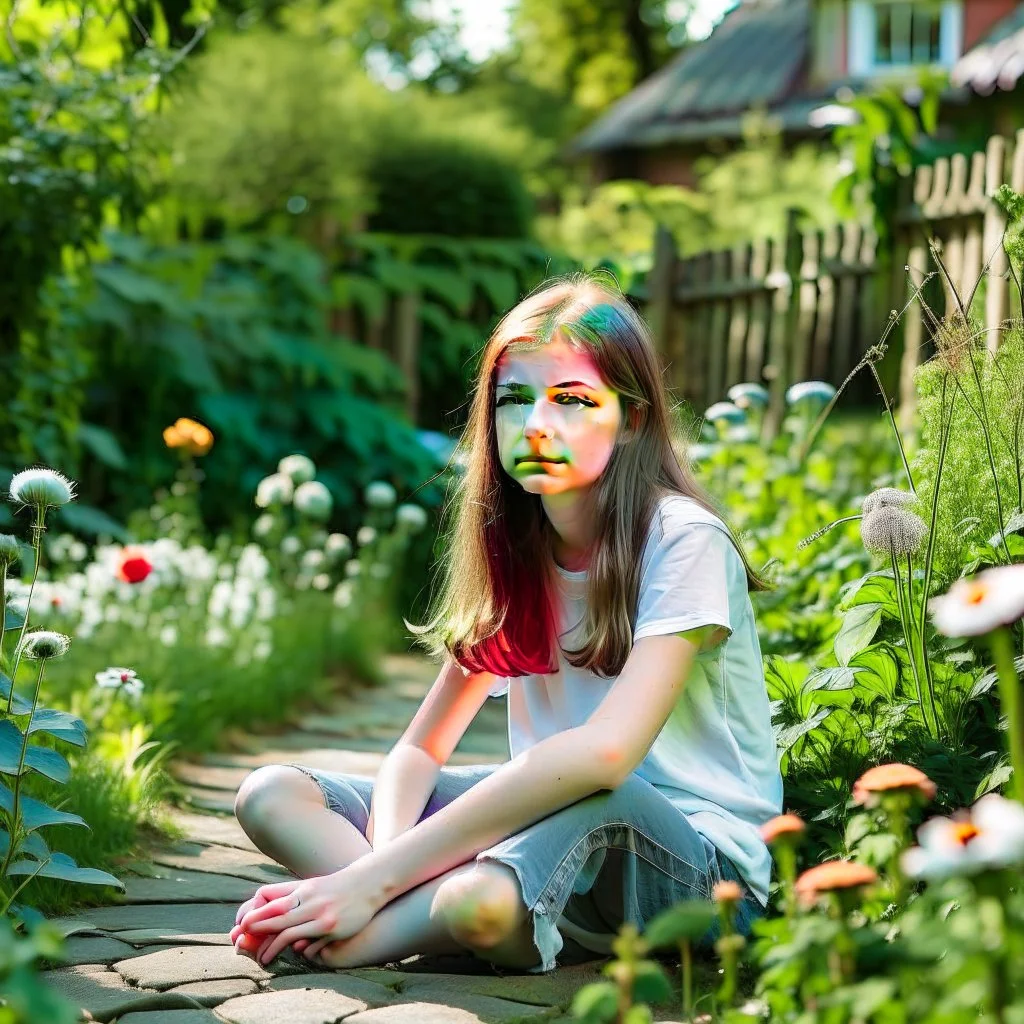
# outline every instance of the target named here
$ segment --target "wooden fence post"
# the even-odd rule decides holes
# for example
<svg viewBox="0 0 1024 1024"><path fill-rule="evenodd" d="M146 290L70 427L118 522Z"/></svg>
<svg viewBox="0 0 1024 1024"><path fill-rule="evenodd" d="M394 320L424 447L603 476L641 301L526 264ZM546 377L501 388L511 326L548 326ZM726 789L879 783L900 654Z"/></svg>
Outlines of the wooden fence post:
<svg viewBox="0 0 1024 1024"><path fill-rule="evenodd" d="M802 238L797 226L798 210L791 208L786 211L785 234L780 244L773 244L772 272L769 276L774 288L772 303L772 321L769 342L769 361L765 369L765 376L769 378L770 400L763 427L764 437L768 440L774 439L780 429L784 413L785 392L789 385L790 346L799 320L800 279L803 260Z"/></svg>
<svg viewBox="0 0 1024 1024"><path fill-rule="evenodd" d="M657 224L654 241L654 262L648 277L646 312L648 322L656 348L664 363L672 355L671 333L674 285L678 258L674 237L665 225ZM678 353L676 357L682 359L682 353Z"/></svg>
<svg viewBox="0 0 1024 1024"><path fill-rule="evenodd" d="M407 384L406 408L410 423L415 426L417 422L420 392L419 367L420 320L419 315L420 298L417 291L401 292L397 299L395 315L395 340L394 351L396 361L402 372Z"/></svg>
<svg viewBox="0 0 1024 1024"><path fill-rule="evenodd" d="M923 299L919 297L907 307L904 319L904 346L901 358L899 385L899 417L901 429L906 433L912 429L916 405L915 372L920 360L924 330ZM927 264L927 254L924 239L928 229L926 223L912 223L908 229L911 234L906 266L907 283L906 288L908 299L921 284L925 276ZM925 208L935 182L932 167L925 165L917 169L913 189L913 200L918 209ZM899 292L895 292L894 299L898 301Z"/></svg>
<svg viewBox="0 0 1024 1024"><path fill-rule="evenodd" d="M985 154L984 190L987 201L984 218L982 259L989 262L985 310L986 345L989 351L995 353L1001 342L1001 332L1007 304L1008 286L1007 274L1008 262L1002 243L1006 222L1005 215L992 197L1004 181L1005 157L1005 140L999 136L993 136L988 141Z"/></svg>

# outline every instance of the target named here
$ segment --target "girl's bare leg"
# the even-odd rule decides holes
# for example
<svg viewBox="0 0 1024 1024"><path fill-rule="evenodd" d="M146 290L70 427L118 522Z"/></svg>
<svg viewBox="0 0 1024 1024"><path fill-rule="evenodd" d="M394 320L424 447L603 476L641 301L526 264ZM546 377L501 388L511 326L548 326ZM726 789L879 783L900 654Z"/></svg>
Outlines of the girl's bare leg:
<svg viewBox="0 0 1024 1024"><path fill-rule="evenodd" d="M235 814L243 829L260 850L302 878L317 877L339 871L373 849L361 832L347 818L328 809L317 783L296 768L276 765L259 769L244 780L235 800ZM374 963L391 962L419 953L442 953L463 951L441 919L432 920L427 912L436 889L448 875L443 875L394 900L361 932L344 943L358 952L388 951L386 960L368 960ZM311 943L301 939L292 946L299 953ZM386 926L377 925L387 911ZM434 885L429 894L421 891Z"/></svg>

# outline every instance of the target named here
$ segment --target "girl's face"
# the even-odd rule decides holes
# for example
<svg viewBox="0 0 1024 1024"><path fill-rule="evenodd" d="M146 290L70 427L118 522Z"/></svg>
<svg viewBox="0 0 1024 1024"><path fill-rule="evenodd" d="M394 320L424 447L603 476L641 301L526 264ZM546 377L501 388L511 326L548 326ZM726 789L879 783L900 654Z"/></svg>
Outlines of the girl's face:
<svg viewBox="0 0 1024 1024"><path fill-rule="evenodd" d="M618 394L606 386L592 357L585 351L576 351L559 332L544 348L531 352L516 352L515 345L506 351L496 365L495 430L500 461L505 471L527 491L545 496L586 490L601 476L612 454L623 419ZM553 460L537 462L537 457Z"/></svg>

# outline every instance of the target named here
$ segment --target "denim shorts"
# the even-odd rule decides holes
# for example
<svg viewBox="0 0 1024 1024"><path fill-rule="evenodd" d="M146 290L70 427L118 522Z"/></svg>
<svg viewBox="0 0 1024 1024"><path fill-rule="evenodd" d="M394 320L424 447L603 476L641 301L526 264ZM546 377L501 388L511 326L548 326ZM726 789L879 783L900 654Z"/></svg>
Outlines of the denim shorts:
<svg viewBox="0 0 1024 1024"><path fill-rule="evenodd" d="M611 955L610 943L624 922L633 922L641 930L663 910L684 899L710 899L714 884L727 878L739 883L744 893L735 917L735 928L747 935L754 920L764 914L764 908L730 861L691 825L686 815L652 784L634 774L613 790L602 790L559 810L477 854L476 861L497 861L510 866L517 876L525 904L533 917L534 941L541 962L527 972L544 973L562 965ZM366 836L374 778L319 770L292 764L318 783L328 808L344 816ZM420 820L430 817L501 765L443 766ZM585 947L570 937L574 926L586 930ZM709 946L719 934L717 922L699 944Z"/></svg>

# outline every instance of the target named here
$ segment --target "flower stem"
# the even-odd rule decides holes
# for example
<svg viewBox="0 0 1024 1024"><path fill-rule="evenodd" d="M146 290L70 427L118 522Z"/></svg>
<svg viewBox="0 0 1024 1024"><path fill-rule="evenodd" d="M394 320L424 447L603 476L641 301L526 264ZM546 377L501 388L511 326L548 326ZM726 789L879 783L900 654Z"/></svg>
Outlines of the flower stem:
<svg viewBox="0 0 1024 1024"><path fill-rule="evenodd" d="M1024 803L1024 718L1020 696L1020 686L1014 661L1013 638L1009 628L999 627L990 633L988 637L993 654L999 684L1001 703L1008 719L1008 741L1010 760L1013 772L1010 791L1015 799Z"/></svg>
<svg viewBox="0 0 1024 1024"><path fill-rule="evenodd" d="M692 951L689 939L683 938L680 947L681 952L683 1016L684 1020L691 1021L693 1012L693 974Z"/></svg>
<svg viewBox="0 0 1024 1024"><path fill-rule="evenodd" d="M12 808L10 814L11 829L9 845L3 863L0 867L0 877L6 877L7 871L15 851L16 839L20 830L19 812L20 808L21 785L24 774L24 768L29 738L29 730L38 702L46 661L41 659L39 666L31 709L29 713L29 717L24 729L18 764L18 772L14 783Z"/></svg>
<svg viewBox="0 0 1024 1024"><path fill-rule="evenodd" d="M890 547L898 610L909 662L924 723L930 735L931 728L919 672L916 654L911 639L911 630L908 624L908 617L898 557L894 548Z"/></svg>
<svg viewBox="0 0 1024 1024"><path fill-rule="evenodd" d="M15 656L10 677L11 681L11 688L7 705L7 715L11 714L18 668L20 663L22 643L28 627L32 598L38 575L41 558L41 540L42 534L45 530L45 510L43 506L36 505L36 520L32 527L33 537L34 560L33 573L26 604L25 614L15 651Z"/></svg>

